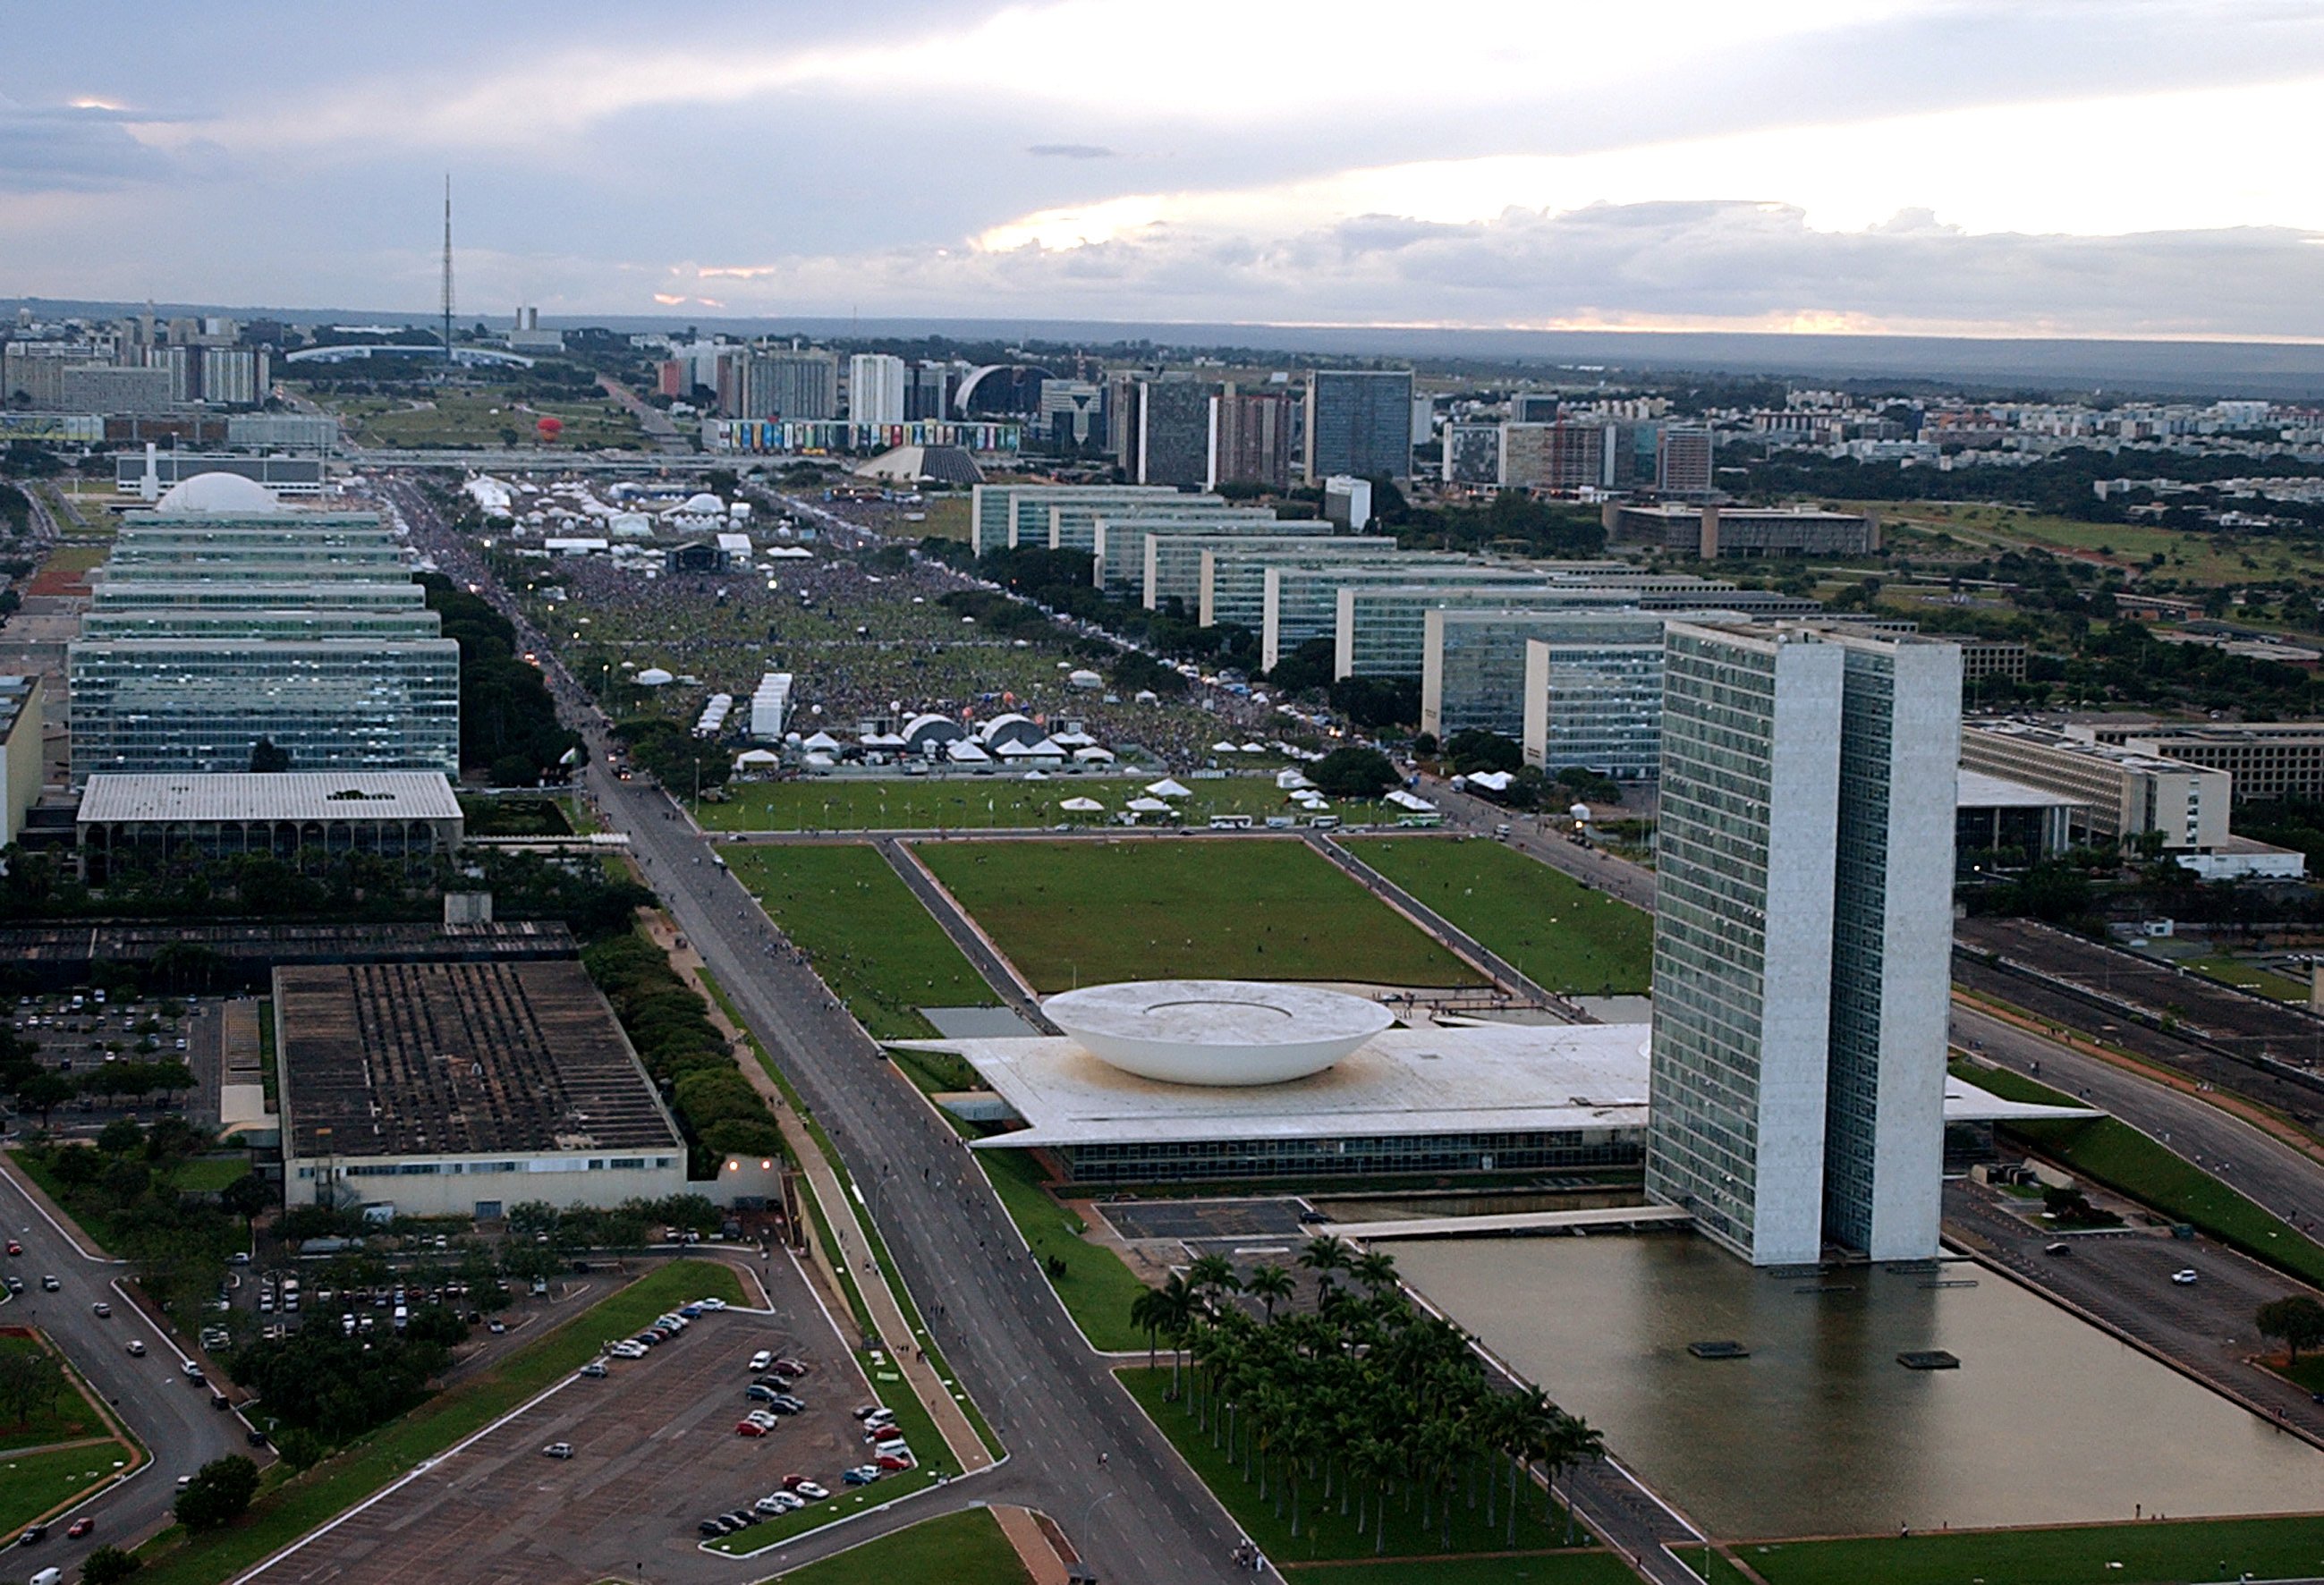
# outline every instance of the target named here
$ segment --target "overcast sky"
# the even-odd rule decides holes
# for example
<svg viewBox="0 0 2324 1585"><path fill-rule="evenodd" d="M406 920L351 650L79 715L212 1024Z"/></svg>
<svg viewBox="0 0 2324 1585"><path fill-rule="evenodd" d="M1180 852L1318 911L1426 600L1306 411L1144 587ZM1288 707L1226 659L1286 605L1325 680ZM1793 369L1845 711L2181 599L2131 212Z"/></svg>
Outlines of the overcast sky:
<svg viewBox="0 0 2324 1585"><path fill-rule="evenodd" d="M0 293L433 310L444 176L453 176L460 312L501 319L521 299L547 312L996 317L1190 321L2324 338L2324 196L2314 146L2324 88L2324 6L2314 0L1819 0L1369 4L1367 0L857 0L856 4L319 5L77 2L14 8L0 22Z"/></svg>

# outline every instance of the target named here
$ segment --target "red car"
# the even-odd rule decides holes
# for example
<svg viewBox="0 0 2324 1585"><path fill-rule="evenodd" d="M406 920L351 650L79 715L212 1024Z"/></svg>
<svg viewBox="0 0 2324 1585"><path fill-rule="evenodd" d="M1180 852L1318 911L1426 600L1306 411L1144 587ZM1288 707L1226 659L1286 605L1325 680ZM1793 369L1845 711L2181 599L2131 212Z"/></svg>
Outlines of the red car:
<svg viewBox="0 0 2324 1585"><path fill-rule="evenodd" d="M915 1467L910 1458L891 1453L881 1453L874 1461L878 1468L886 1471L897 1471L908 1470Z"/></svg>
<svg viewBox="0 0 2324 1585"><path fill-rule="evenodd" d="M87 1535L93 1532L95 1525L94 1516L83 1516L73 1523L67 1531L68 1537L77 1539Z"/></svg>
<svg viewBox="0 0 2324 1585"><path fill-rule="evenodd" d="M7 1255L11 1257L21 1257L23 1252L21 1243L12 1239L7 1241L5 1248Z"/></svg>
<svg viewBox="0 0 2324 1585"><path fill-rule="evenodd" d="M768 1427L757 1422L746 1420L737 1423L735 1429L737 1434L747 1437L762 1437L768 1434Z"/></svg>
<svg viewBox="0 0 2324 1585"><path fill-rule="evenodd" d="M891 1424L879 1427L867 1433L867 1440L876 1443L882 1442L905 1441L905 1432Z"/></svg>

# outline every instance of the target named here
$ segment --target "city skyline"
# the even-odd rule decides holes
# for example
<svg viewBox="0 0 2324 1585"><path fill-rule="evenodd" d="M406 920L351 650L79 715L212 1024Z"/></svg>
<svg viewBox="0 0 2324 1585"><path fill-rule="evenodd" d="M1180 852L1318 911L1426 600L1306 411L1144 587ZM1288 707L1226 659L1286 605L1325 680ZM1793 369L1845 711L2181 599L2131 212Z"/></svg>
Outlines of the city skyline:
<svg viewBox="0 0 2324 1585"><path fill-rule="evenodd" d="M2288 165L2244 153L2293 135L2324 72L2324 19L2296 6L2160 3L2097 14L2078 6L1895 3L1748 14L1693 4L1667 8L1648 51L1619 17L1579 7L1481 6L1453 29L1416 28L1388 11L1280 5L1259 14L1050 0L964 12L902 3L847 14L727 8L651 20L590 5L560 12L557 27L419 5L383 28L268 7L217 17L100 5L20 31L0 75L0 213L15 265L0 290L36 295L413 305L433 301L442 174L454 172L463 322L535 302L548 314L967 315L1376 325L2312 339L2324 204ZM167 253L118 246L124 226L171 235Z"/></svg>

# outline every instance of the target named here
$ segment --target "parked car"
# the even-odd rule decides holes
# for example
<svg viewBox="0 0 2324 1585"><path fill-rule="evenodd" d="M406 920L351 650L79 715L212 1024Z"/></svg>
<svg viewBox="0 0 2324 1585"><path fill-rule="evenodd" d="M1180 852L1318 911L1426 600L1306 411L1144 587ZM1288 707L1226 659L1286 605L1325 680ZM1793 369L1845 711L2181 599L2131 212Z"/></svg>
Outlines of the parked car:
<svg viewBox="0 0 2324 1585"><path fill-rule="evenodd" d="M132 1340L125 1345L127 1353L133 1357L143 1357L147 1351L143 1341Z"/></svg>
<svg viewBox="0 0 2324 1585"><path fill-rule="evenodd" d="M544 1455L557 1460L570 1460L574 1455L574 1447L568 1442L560 1441L549 1443L541 1450Z"/></svg>
<svg viewBox="0 0 2324 1585"><path fill-rule="evenodd" d="M916 1461L909 1453L908 1449L900 1449L895 1451L883 1451L874 1461L877 1468L884 1471L897 1471L908 1470L915 1467Z"/></svg>
<svg viewBox="0 0 2324 1585"><path fill-rule="evenodd" d="M877 1480L882 1472L877 1465L861 1465L847 1469L843 1473L843 1480L845 1485L853 1486L868 1485Z"/></svg>
<svg viewBox="0 0 2324 1585"><path fill-rule="evenodd" d="M2173 1273L2170 1280L2176 1286L2194 1286L2199 1280L2199 1274L2194 1268L2183 1268Z"/></svg>
<svg viewBox="0 0 2324 1585"><path fill-rule="evenodd" d="M811 1501L821 1501L828 1498L830 1495L829 1489L810 1479L801 1479L789 1488L799 1496Z"/></svg>
<svg viewBox="0 0 2324 1585"><path fill-rule="evenodd" d="M768 1434L768 1427L757 1421L746 1419L737 1422L735 1428L736 1434L746 1437L762 1437Z"/></svg>
<svg viewBox="0 0 2324 1585"><path fill-rule="evenodd" d="M771 1516L796 1510L805 1506L804 1500L789 1491L777 1491L761 1497L752 1505L755 1510Z"/></svg>
<svg viewBox="0 0 2324 1585"><path fill-rule="evenodd" d="M600 1361L591 1361L581 1368L579 1373L582 1377L593 1378L604 1378L609 1374L606 1367Z"/></svg>
<svg viewBox="0 0 2324 1585"><path fill-rule="evenodd" d="M717 1312L725 1310L728 1306L724 1300L714 1297L706 1297L694 1302L702 1310L707 1312Z"/></svg>
<svg viewBox="0 0 2324 1585"><path fill-rule="evenodd" d="M770 1350L760 1350L752 1355L749 1361L748 1368L753 1372L763 1372L772 1364L773 1356Z"/></svg>
<svg viewBox="0 0 2324 1585"><path fill-rule="evenodd" d="M60 1289L60 1280L55 1275L46 1275L42 1279L42 1288L47 1292L55 1292Z"/></svg>

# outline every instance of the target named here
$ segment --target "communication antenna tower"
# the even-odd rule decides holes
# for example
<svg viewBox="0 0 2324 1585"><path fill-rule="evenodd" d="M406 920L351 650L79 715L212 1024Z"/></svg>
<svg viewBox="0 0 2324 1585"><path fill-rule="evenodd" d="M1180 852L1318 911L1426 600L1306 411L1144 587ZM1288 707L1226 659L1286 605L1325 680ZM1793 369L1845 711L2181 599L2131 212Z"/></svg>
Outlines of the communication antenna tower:
<svg viewBox="0 0 2324 1585"><path fill-rule="evenodd" d="M452 239L452 214L450 180L447 172L445 179L444 228L441 292L442 340L447 367L453 363L452 325L454 310Z"/></svg>

